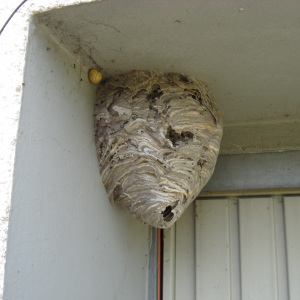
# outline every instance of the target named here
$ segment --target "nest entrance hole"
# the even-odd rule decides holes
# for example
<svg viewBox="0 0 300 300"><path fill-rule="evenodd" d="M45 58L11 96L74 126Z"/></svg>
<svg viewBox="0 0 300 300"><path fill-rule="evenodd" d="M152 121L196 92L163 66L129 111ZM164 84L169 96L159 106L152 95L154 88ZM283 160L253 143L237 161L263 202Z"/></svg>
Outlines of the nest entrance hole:
<svg viewBox="0 0 300 300"><path fill-rule="evenodd" d="M163 220L167 222L169 222L173 219L174 215L174 213L172 211L173 208L169 205L169 207L168 205L162 213L163 215Z"/></svg>

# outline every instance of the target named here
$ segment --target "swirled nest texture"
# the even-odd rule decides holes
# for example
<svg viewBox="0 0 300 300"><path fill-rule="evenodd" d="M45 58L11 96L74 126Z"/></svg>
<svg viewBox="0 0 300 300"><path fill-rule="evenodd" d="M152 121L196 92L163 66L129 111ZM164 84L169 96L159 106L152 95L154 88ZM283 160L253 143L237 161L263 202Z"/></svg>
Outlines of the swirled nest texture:
<svg viewBox="0 0 300 300"><path fill-rule="evenodd" d="M132 71L128 73L112 77L100 83L97 93L97 100L95 106L95 140L101 176L111 202L115 202L128 209L132 215L144 223L161 228L168 228L179 218L190 203L195 199L212 175L218 155L222 133L222 117L205 84L198 80L182 74L174 73L164 73L156 71Z"/></svg>

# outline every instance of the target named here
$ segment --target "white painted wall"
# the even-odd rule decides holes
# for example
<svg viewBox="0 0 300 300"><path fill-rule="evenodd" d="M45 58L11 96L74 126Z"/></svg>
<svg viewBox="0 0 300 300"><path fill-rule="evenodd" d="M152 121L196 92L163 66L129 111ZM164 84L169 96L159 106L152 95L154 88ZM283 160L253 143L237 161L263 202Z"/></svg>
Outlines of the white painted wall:
<svg viewBox="0 0 300 300"><path fill-rule="evenodd" d="M27 52L22 104L17 142L11 214L10 215L4 296L4 300L71 299L145 299L147 279L148 227L133 219L129 214L110 204L100 179L93 137L93 105L95 98L95 88L87 81L87 71L63 52L32 24Z"/></svg>
<svg viewBox="0 0 300 300"><path fill-rule="evenodd" d="M134 69L156 69L167 72L184 72L207 83L223 115L224 123L224 134L221 147L221 154L238 154L300 150L300 106L296 95L300 95L299 75L300 63L297 54L300 48L300 29L298 25L300 5L300 1L276 1L276 5L269 1L258 2L249 0L243 1L238 0L222 1L175 0L171 1L151 0L115 0L99 2L50 11L38 16L39 21L72 53L79 56L87 65L94 61L103 68L104 77Z"/></svg>
<svg viewBox="0 0 300 300"><path fill-rule="evenodd" d="M0 78L0 300L2 297L3 287L4 267L6 256L8 222L10 209L13 178L13 173L15 161L15 155L16 137L19 120L20 109L21 105L23 73L25 62L25 56L28 37L28 24L31 17L34 13L68 5L86 2L92 2L92 0L31 0L26 2L10 21L1 35L0 40L0 63L1 67ZM0 26L2 27L10 15L20 3L20 0L0 0Z"/></svg>

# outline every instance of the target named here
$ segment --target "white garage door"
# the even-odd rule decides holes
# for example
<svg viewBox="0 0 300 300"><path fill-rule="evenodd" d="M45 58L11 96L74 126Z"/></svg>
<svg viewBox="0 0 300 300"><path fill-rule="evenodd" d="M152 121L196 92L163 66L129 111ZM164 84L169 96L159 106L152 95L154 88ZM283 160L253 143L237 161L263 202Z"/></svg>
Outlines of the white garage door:
<svg viewBox="0 0 300 300"><path fill-rule="evenodd" d="M287 299L300 300L300 197L293 196L283 197L271 197L197 200L173 228L165 231L164 276L164 300L200 299L209 300L224 300L229 299L236 300L240 299L245 300Z"/></svg>

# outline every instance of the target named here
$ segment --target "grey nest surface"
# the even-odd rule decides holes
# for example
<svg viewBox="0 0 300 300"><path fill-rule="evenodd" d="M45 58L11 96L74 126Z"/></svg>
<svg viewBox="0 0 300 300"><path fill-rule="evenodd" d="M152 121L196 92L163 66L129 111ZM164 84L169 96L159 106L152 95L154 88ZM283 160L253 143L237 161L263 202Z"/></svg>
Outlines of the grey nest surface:
<svg viewBox="0 0 300 300"><path fill-rule="evenodd" d="M118 204L128 209L132 215L144 223L159 228L168 228L179 218L187 207L198 195L213 173L219 151L222 134L222 117L205 84L194 78L178 73L164 73L156 71L132 71L128 73L112 77L100 83L97 92L97 100L95 106L95 140L101 176L110 201Z"/></svg>

